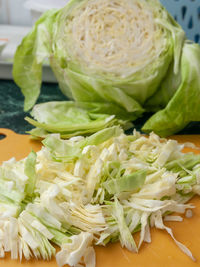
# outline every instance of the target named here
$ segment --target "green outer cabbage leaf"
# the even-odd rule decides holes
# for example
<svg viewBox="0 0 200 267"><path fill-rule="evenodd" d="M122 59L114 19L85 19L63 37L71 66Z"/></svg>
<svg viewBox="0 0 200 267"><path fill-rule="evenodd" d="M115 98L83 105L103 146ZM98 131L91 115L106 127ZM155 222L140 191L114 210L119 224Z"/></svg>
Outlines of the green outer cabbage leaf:
<svg viewBox="0 0 200 267"><path fill-rule="evenodd" d="M181 63L181 83L177 90L164 109L161 110L154 114L145 124L142 129L143 131L147 132L151 132L152 130L161 136L171 135L183 129L189 122L194 121L200 121L200 108L199 104L200 100L200 47L198 44L188 43L186 42L184 45L182 54ZM168 91L163 90L164 94ZM169 79L171 80L171 75L169 75ZM163 95L162 92L160 96L162 98ZM170 99L170 92L168 95Z"/></svg>
<svg viewBox="0 0 200 267"><path fill-rule="evenodd" d="M35 105L31 113L34 120L28 117L24 118L30 123L36 127L38 127L28 132L35 138L45 138L48 134L56 132L60 134L62 138L68 138L79 135L86 135L91 134L108 127L118 124L122 125L126 129L132 127L131 123L126 121L124 111L115 105L109 104L101 105L101 103L88 103L88 106L86 108L86 103L78 103L71 101L62 101L58 102L54 102L49 102L41 104ZM109 109L114 109L118 115L119 119L115 118L115 116L109 114ZM83 105L85 107L80 107Z"/></svg>
<svg viewBox="0 0 200 267"><path fill-rule="evenodd" d="M171 68L171 76L178 75L183 43L185 39L184 31L181 28L170 16L157 0L153 0L143 1L143 9L152 8L155 25L162 29L163 35L155 37L159 43L163 36L164 41L161 53L147 65L144 64L141 69L126 77L113 75L108 73L103 74L99 73L94 74L85 69L76 58L68 60L67 44L63 32L67 24L71 19L70 15L72 11L78 9L80 5L88 1L71 0L63 9L57 10L51 10L45 13L36 23L32 30L23 40L16 52L14 60L13 75L15 81L20 88L25 97L24 110L30 110L36 102L40 92L42 76L42 64L48 59L62 91L67 97L72 98L77 102L81 102L85 108L89 102L91 106L95 103L100 106L100 111L104 107L109 114L121 115L129 120L134 120L150 109L151 103L150 99L156 92L160 92L159 88L165 88L168 80L168 73ZM175 85L170 91L172 96L177 89L176 82ZM35 136L42 134L41 130L36 129ZM153 130L158 130L153 125ZM181 129L178 126L175 131ZM43 129L43 136L45 134ZM167 99L164 104L169 100Z"/></svg>
<svg viewBox="0 0 200 267"><path fill-rule="evenodd" d="M16 53L15 53L13 69L13 76L16 83L20 88L25 98L24 106L24 110L29 110L35 103L40 93L40 89L42 80L42 65L45 59L50 57L52 49L52 28L54 24L54 21L57 15L58 11L54 10L49 10L38 20L33 28L29 34L24 38L22 42L19 46Z"/></svg>

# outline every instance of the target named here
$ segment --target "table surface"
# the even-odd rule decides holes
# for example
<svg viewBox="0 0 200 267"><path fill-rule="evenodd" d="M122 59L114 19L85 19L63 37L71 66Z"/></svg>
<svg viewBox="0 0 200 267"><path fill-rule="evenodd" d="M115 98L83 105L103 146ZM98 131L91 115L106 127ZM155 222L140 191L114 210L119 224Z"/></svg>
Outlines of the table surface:
<svg viewBox="0 0 200 267"><path fill-rule="evenodd" d="M0 80L0 128L7 128L11 129L17 133L25 134L24 133L29 130L33 127L25 121L23 118L29 114L23 111L23 106L24 98L20 90L16 84L12 81L8 80ZM40 96L37 103L41 103L49 101L63 101L67 99L61 92L57 84L43 83ZM191 122L185 129L177 134L200 134L200 122ZM141 127L150 115L146 114L141 118L134 122L135 127L138 131Z"/></svg>
<svg viewBox="0 0 200 267"><path fill-rule="evenodd" d="M24 98L19 88L13 81L7 80L0 80L0 128L7 128L11 129L17 133L25 134L24 133L29 130L33 127L25 121L24 117L30 114L23 111ZM39 98L37 103L41 103L49 101L57 101L66 100L66 98L61 92L57 84L51 84L46 83L42 85L41 94Z"/></svg>

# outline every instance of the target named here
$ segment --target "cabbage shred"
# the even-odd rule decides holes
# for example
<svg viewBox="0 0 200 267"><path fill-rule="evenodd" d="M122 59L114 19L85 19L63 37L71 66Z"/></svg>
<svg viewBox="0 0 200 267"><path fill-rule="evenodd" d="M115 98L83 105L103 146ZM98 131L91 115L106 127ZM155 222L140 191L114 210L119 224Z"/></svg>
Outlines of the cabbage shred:
<svg viewBox="0 0 200 267"><path fill-rule="evenodd" d="M10 252L12 260L24 257L28 260L32 257L48 260L55 255L59 267L68 264L72 266L79 266L83 263L87 266L95 266L95 253L93 245L102 245L119 240L122 246L136 253L144 242L151 242L150 227L154 227L167 231L180 249L194 260L192 253L185 246L175 239L171 229L164 225L164 220L181 221L183 217L170 215L168 213L176 212L182 214L187 210L194 209L193 205L185 203L196 194L200 194L200 156L190 153L185 154L181 152L184 146L173 140L161 139L152 132L149 137L143 136L134 130L133 135L125 135L121 129L115 126L99 132L89 137L74 137L68 140L61 140L59 135L50 135L43 143L44 145L40 151L36 153L32 152L28 157L18 162L14 159L4 162L0 168L0 199L1 203L0 214L0 256L4 257L6 252ZM140 242L136 244L133 233L140 231ZM57 254L52 244L57 244L61 249Z"/></svg>

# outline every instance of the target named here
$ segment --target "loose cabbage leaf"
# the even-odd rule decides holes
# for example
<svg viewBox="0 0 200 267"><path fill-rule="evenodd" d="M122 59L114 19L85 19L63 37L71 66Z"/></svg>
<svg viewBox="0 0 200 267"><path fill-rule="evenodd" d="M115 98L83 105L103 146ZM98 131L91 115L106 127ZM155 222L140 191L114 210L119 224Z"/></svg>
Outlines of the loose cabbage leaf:
<svg viewBox="0 0 200 267"><path fill-rule="evenodd" d="M84 109L80 107L78 103L70 101L62 101L60 102L48 102L43 104L35 105L31 113L34 119L34 120L28 117L26 119L28 122L37 127L37 128L28 132L37 138L45 138L50 133L60 133L62 138L68 138L73 136L82 135L88 135L99 131L105 128L110 127L117 124L121 124L125 129L132 127L132 124L124 120L118 119L113 115L108 115L110 114L96 112L96 109L104 111L100 104L90 104L91 108ZM115 106L111 104L110 108L107 109L107 113L112 113L111 109Z"/></svg>

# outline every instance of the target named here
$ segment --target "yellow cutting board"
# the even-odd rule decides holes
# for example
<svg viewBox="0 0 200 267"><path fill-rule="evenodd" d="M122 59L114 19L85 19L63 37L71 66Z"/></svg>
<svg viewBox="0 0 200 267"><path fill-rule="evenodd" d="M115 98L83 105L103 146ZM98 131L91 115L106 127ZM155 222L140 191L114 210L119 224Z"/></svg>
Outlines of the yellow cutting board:
<svg viewBox="0 0 200 267"><path fill-rule="evenodd" d="M183 215L184 219L183 222L167 222L166 225L171 227L176 238L190 249L196 259L195 263L179 249L169 235L164 230L151 229L152 241L150 244L144 243L143 244L138 254L131 253L125 249L122 249L119 243L111 244L106 247L95 247L96 253L97 267L178 267L195 267L200 266L200 197L195 197L189 202L194 204L196 207L193 212L193 217L189 219ZM0 141L0 163L13 157L14 157L18 160L28 155L31 150L38 151L41 147L40 142L30 140L29 135L19 135L7 129L0 129L0 134L4 134L6 137ZM30 261L22 260L22 263L18 260L11 260L9 254L7 254L5 259L0 259L0 266L5 267L50 267L57 266L55 259L47 262L40 260L36 260L34 259ZM173 136L172 138L177 140L180 142L192 142L200 147L200 135L189 135L185 136ZM137 243L139 239L139 234L134 235ZM200 153L200 150L192 150L196 153ZM184 151L192 151L190 148Z"/></svg>

